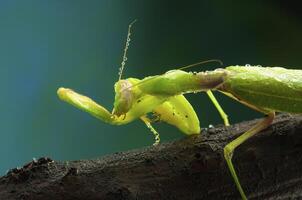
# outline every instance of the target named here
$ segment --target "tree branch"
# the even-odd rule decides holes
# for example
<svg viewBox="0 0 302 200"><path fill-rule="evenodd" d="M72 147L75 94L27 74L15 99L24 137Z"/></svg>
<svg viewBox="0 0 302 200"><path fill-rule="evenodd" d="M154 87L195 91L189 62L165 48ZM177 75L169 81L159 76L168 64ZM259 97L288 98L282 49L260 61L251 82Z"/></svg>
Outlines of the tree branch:
<svg viewBox="0 0 302 200"><path fill-rule="evenodd" d="M227 128L221 126L203 131L201 135L189 137L181 140L162 144L155 147L151 146L147 148L114 154L93 160L71 161L67 163L55 162L48 158L44 158L28 163L20 169L12 169L4 176L0 178L0 198L9 200L16 199L41 199L45 200L62 199L88 199L142 199L146 200L161 199L241 199L225 163L223 155L223 146L241 134L259 120L255 120L233 125ZM234 155L233 161L243 188L250 199L286 199L302 197L302 115L280 115L275 118L274 124L236 149Z"/></svg>

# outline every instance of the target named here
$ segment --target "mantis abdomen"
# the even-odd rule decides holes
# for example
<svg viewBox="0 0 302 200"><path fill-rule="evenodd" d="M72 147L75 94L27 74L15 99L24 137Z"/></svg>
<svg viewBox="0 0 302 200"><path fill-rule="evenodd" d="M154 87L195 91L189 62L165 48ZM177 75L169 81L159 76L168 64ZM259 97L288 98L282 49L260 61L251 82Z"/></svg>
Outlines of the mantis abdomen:
<svg viewBox="0 0 302 200"><path fill-rule="evenodd" d="M279 67L248 67L232 66L225 69L228 73L228 75L220 89L220 90L228 95L230 94L238 100L246 103L252 106L268 111L277 111L293 113L302 113L302 70L297 70L287 69Z"/></svg>

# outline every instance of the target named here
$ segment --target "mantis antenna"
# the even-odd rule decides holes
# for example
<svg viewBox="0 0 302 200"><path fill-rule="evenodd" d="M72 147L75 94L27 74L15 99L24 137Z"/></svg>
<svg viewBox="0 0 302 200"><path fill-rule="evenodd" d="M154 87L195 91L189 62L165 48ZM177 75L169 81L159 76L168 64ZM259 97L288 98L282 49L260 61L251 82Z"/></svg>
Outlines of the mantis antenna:
<svg viewBox="0 0 302 200"><path fill-rule="evenodd" d="M179 70L181 70L189 68L200 65L207 63L214 62L218 62L222 67L223 63L221 60L217 59L210 59L212 60L208 60L199 62L185 66L177 68Z"/></svg>
<svg viewBox="0 0 302 200"><path fill-rule="evenodd" d="M131 39L130 38L132 25L138 20L136 19L130 23L128 27L128 32L125 46L122 60L121 65L121 67L119 69L119 74L118 72L119 78L118 80L121 80L124 67L126 63L127 59L127 51L130 44Z"/></svg>

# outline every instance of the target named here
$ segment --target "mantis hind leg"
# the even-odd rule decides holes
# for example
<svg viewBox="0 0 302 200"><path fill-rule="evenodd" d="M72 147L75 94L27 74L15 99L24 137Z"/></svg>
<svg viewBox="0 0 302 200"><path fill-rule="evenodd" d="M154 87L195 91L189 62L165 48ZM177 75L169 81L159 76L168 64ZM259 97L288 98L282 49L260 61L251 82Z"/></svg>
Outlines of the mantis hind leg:
<svg viewBox="0 0 302 200"><path fill-rule="evenodd" d="M206 92L208 96L213 103L214 105L218 111L220 115L224 122L225 126L229 126L230 125L229 122L228 117L221 107L220 105L211 91L212 90L209 90Z"/></svg>
<svg viewBox="0 0 302 200"><path fill-rule="evenodd" d="M262 130L268 127L272 122L275 116L275 112L272 112L268 113L266 118L262 121L257 124L249 130L228 144L224 147L224 156L226 160L228 166L232 176L239 191L241 195L242 199L246 200L247 198L242 188L235 170L233 165L232 163L232 159L233 153L236 147L237 147L241 144L247 140L251 137L258 133Z"/></svg>

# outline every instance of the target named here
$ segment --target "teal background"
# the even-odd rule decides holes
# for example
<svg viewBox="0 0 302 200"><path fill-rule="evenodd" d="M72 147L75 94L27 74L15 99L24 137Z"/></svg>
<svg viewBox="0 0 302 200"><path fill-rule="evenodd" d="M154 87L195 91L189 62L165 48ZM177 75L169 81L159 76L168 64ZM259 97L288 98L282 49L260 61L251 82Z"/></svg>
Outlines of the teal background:
<svg viewBox="0 0 302 200"><path fill-rule="evenodd" d="M56 95L57 88L61 86L72 88L91 97L111 111L114 96L113 85L117 79L128 26L132 20L139 19L134 26L124 77L133 77L142 78L149 75L159 74L171 69L196 62L215 58L223 61L225 66L246 64L268 66L282 66L290 68L299 68L302 64L301 56L302 46L302 28L301 13L298 5L290 5L282 1L222 1L218 0L200 1L104 1L54 0L50 1L30 0L0 0L0 87L1 91L0 106L0 175L10 168L23 165L34 157L48 156L54 159L63 161L79 159L91 159L102 155L152 145L153 136L140 120L124 126L113 126L105 124L59 100ZM188 94L188 98L198 113L203 128L211 124L218 124L222 122L214 107L204 94ZM232 123L255 118L261 115L217 93L217 97L228 114ZM154 125L160 133L163 142L184 137L176 128L163 124ZM214 69L221 66L214 63L193 68L194 71Z"/></svg>

